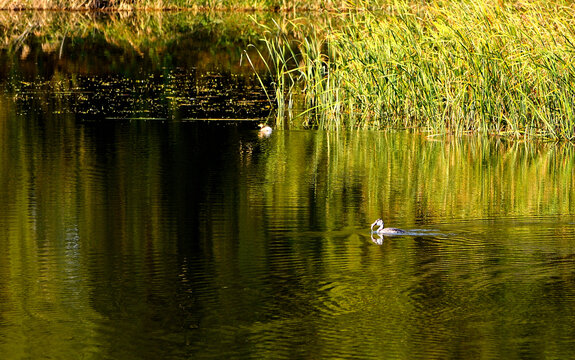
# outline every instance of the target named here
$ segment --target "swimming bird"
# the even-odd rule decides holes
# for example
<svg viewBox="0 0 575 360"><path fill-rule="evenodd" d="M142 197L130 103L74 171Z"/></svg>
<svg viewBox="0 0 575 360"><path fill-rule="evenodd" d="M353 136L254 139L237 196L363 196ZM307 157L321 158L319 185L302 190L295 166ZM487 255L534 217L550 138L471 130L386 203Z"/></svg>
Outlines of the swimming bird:
<svg viewBox="0 0 575 360"><path fill-rule="evenodd" d="M406 234L406 231L397 228L393 228L389 227L385 229L383 219L379 218L371 225L371 229L372 233L376 233L380 235L393 235ZM379 226L378 230L373 230L374 226Z"/></svg>
<svg viewBox="0 0 575 360"><path fill-rule="evenodd" d="M269 137L273 131L271 127L263 123L262 123L258 125L260 127L259 134L260 137Z"/></svg>

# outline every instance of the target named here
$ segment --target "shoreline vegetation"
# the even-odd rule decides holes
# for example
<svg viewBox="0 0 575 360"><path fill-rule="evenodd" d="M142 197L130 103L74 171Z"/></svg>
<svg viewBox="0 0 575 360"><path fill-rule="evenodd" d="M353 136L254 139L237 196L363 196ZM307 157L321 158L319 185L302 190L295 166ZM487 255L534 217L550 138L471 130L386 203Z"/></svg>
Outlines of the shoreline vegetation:
<svg viewBox="0 0 575 360"><path fill-rule="evenodd" d="M403 129L426 133L431 136L443 134L485 134L503 137L575 141L575 18L572 4L559 1L552 2L538 1L523 2L438 0L427 3L398 0L384 12L347 12L344 27L333 29L317 24L291 22L265 28L266 33L260 55L267 63L274 87L269 97L278 107L277 122L281 127L297 124L326 129L382 128Z"/></svg>
<svg viewBox="0 0 575 360"><path fill-rule="evenodd" d="M255 69L270 102L277 109L276 126L333 129L405 129L430 135L479 133L512 138L533 138L575 141L575 55L575 6L570 1L518 0L432 0L428 1L404 0L347 1L211 0L132 1L122 0L39 0L0 0L1 9L87 10L75 13L90 14L105 10L111 14L138 14L129 10L228 10L232 13L247 10L280 11L298 10L271 22L261 20L260 12L254 13L252 24L259 24L252 46L247 46L246 56L251 63L265 64L267 75ZM4 25L6 47L24 58L34 48L23 41L38 28L37 22L19 21L13 25L8 20ZM137 34L127 28L120 39L131 44L138 39L136 50L154 48L154 43L150 43L149 26L139 25ZM73 34L67 26L48 42L61 54L65 39ZM333 10L326 19L303 13L310 10ZM162 21L152 39L169 36L168 28ZM10 17L11 11L0 11Z"/></svg>
<svg viewBox="0 0 575 360"><path fill-rule="evenodd" d="M75 11L151 11L275 11L279 12L292 11L340 11L350 9L359 9L352 2L345 0L294 0L290 1L282 0L145 0L141 1L133 0L0 0L0 10L7 10L22 11L26 10ZM383 0L376 0L371 7L378 8Z"/></svg>

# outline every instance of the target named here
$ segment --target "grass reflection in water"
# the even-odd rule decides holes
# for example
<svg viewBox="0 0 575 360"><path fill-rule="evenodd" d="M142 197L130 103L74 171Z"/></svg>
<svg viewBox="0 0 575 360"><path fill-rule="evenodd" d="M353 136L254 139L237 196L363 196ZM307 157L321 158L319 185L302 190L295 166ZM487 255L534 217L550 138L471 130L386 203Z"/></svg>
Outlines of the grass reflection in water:
<svg viewBox="0 0 575 360"><path fill-rule="evenodd" d="M476 138L430 140L415 134L367 131L344 133L313 131L274 131L270 138L258 139L256 126L215 126L207 123L111 122L79 124L71 119L44 121L22 117L1 122L0 200L3 210L1 252L3 330L0 336L17 346L36 338L42 350L56 357L73 347L88 351L92 345L130 359L134 354L176 358L217 356L290 358L311 354L318 358L338 355L343 358L444 356L448 354L513 356L524 350L510 345L523 341L530 351L542 351L541 341L553 343L557 354L570 354L571 342L556 332L575 330L562 309L575 303L570 279L575 267L571 239L573 235L573 150L570 146L485 140ZM380 214L392 224L421 232L374 245L369 238L369 223ZM14 331L21 324L44 331ZM2 345L4 354L18 354L17 350Z"/></svg>

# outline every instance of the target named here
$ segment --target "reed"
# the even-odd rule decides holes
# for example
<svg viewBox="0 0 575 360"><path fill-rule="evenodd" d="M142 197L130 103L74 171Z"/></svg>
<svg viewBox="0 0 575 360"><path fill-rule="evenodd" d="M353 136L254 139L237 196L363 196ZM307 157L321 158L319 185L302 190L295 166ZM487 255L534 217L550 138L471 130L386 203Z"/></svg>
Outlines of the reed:
<svg viewBox="0 0 575 360"><path fill-rule="evenodd" d="M322 128L358 127L365 128L380 128L385 127L415 129L432 133L461 133L476 132L515 137L541 137L555 139L575 140L575 91L571 85L575 76L573 42L575 27L572 6L559 2L547 3L543 1L504 3L488 0L479 2L446 0L437 0L421 6L409 1L393 1L386 12L346 13L347 26L337 30L321 27L310 30L294 22L292 31L300 34L300 39L288 45L294 57L283 60L276 52L277 38L265 37L265 43L271 57L281 64L300 85L291 84L283 91L292 97L295 89L303 89L307 110L303 123ZM297 63L295 68L287 65Z"/></svg>
<svg viewBox="0 0 575 360"><path fill-rule="evenodd" d="M299 0L139 0L135 1L131 0L0 0L0 10L27 10L32 9L39 10L111 10L115 11L148 10L268 10L278 11L311 10L327 10L346 9L354 5L346 0L313 0L309 1ZM377 0L372 3L376 6L386 0Z"/></svg>

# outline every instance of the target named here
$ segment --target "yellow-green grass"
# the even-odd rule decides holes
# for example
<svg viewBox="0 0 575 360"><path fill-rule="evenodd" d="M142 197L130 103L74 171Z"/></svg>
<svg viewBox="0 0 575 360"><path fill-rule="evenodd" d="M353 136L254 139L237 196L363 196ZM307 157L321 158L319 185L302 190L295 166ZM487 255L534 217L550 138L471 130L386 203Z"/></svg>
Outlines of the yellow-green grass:
<svg viewBox="0 0 575 360"><path fill-rule="evenodd" d="M344 14L347 25L339 30L291 22L289 30L298 34L293 41L282 28L268 29L264 43L275 80L278 120L330 129L344 127L380 128L385 127L416 129L436 133L459 133L476 132L516 137L541 137L555 139L575 140L575 42L574 8L567 3L538 1L522 2L440 0L427 3L396 1L384 12L359 12ZM305 113L289 118L285 100L299 97L306 105Z"/></svg>
<svg viewBox="0 0 575 360"><path fill-rule="evenodd" d="M331 10L353 8L353 4L346 0L312 0L308 1L302 0L0 0L0 9L20 10L29 9L56 10L92 10L96 9L107 10L190 10L271 10L276 11L299 10ZM378 6L386 0L374 0L373 5Z"/></svg>

